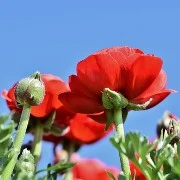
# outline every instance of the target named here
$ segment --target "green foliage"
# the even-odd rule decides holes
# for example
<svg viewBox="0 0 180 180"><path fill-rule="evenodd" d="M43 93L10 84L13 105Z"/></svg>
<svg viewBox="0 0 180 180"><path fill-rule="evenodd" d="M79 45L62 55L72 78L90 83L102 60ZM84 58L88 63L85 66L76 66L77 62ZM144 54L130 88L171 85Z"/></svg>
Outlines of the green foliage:
<svg viewBox="0 0 180 180"><path fill-rule="evenodd" d="M47 172L47 175L43 177L42 177L38 180L56 180L58 174L65 172L66 172L67 169L71 168L76 164L74 163L64 163L60 161L60 162L54 165L48 164L48 167L45 169L40 170L35 173L38 174L45 171Z"/></svg>
<svg viewBox="0 0 180 180"><path fill-rule="evenodd" d="M34 157L32 155L27 149L24 149L19 159L17 160L15 168L11 177L12 180L20 179L21 180L25 180L29 179L34 180L56 180L59 173L66 172L67 169L73 167L75 163L68 163L60 162L54 165L50 165L45 169L40 170L36 172L35 171ZM15 133L14 128L15 130L15 124L13 121L9 120L11 117L10 115L3 115L5 116L0 116L0 174L2 173L3 169L9 162L16 153L17 153L13 147L12 149L12 139L13 133ZM46 171L47 175L38 179L36 176L38 173Z"/></svg>
<svg viewBox="0 0 180 180"><path fill-rule="evenodd" d="M34 158L30 151L29 151L26 149L24 149L21 155L16 164L15 170L17 175L20 172L22 172L27 175L30 176L32 176L33 177L35 169Z"/></svg>
<svg viewBox="0 0 180 180"><path fill-rule="evenodd" d="M112 173L108 171L107 170L108 177L112 180L116 180L116 179Z"/></svg>
<svg viewBox="0 0 180 180"><path fill-rule="evenodd" d="M118 151L126 155L131 162L137 167L139 168L141 172L145 175L147 179L161 180L170 179L180 179L180 142L176 144L172 145L170 143L173 138L173 136L169 136L166 132L162 135L160 139L155 141L151 143L148 142L147 138L142 136L138 133L129 132L125 137L125 141L120 141L119 143L116 137L111 138L110 140L114 147L118 149Z"/></svg>
<svg viewBox="0 0 180 180"><path fill-rule="evenodd" d="M1 173L3 168L7 163L12 154L12 152L8 152L9 149L12 143L12 136L14 129L15 126L13 122L9 120L10 115L2 115L4 116L0 116L0 173Z"/></svg>

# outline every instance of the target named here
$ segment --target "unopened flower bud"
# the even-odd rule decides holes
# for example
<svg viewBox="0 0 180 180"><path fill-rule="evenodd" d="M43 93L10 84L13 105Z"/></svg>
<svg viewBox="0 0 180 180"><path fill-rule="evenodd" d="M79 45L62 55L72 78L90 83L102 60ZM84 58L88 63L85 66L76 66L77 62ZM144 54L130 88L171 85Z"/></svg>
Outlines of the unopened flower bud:
<svg viewBox="0 0 180 180"><path fill-rule="evenodd" d="M180 141L180 122L173 119L171 119L169 125L168 130L168 134L170 134L174 136L174 137L171 142L171 144L173 144Z"/></svg>
<svg viewBox="0 0 180 180"><path fill-rule="evenodd" d="M32 154L26 149L24 149L21 156L20 157L16 165L16 171L25 171L27 173L34 174L35 169L34 158Z"/></svg>
<svg viewBox="0 0 180 180"><path fill-rule="evenodd" d="M166 111L167 112L164 112L162 119L159 121L156 128L157 136L160 137L161 133L162 129L163 131L163 135L165 130L168 131L169 126L170 122L172 119L172 114L170 112Z"/></svg>
<svg viewBox="0 0 180 180"><path fill-rule="evenodd" d="M31 76L23 79L18 82L15 88L15 96L17 104L18 107L22 107L25 104L27 104L31 106L36 106L42 103L42 102L44 98L45 92L45 88L43 82L41 81L40 74L38 71Z"/></svg>
<svg viewBox="0 0 180 180"><path fill-rule="evenodd" d="M122 95L116 92L109 89L110 88L105 88L103 92L102 97L103 106L107 109L121 109L125 108L128 104L128 100Z"/></svg>

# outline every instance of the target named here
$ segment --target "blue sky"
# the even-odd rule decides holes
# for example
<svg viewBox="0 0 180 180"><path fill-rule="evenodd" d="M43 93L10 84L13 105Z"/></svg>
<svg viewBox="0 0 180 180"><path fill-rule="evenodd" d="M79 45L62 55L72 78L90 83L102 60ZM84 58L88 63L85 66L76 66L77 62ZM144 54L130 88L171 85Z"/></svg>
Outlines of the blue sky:
<svg viewBox="0 0 180 180"><path fill-rule="evenodd" d="M0 77L0 92L4 89L8 89L18 80L31 74L37 70L43 73L50 73L58 76L67 81L69 75L75 73L76 63L94 52L107 47L120 46L127 46L139 48L146 53L154 54L162 58L164 62L163 67L168 76L168 88L174 89L179 91L180 87L179 79L180 53L180 23L179 21L180 13L179 9L180 1L169 2L159 1L152 0L148 2L143 1L97 0L86 1L80 0L72 1L68 0L64 1L60 1L56 0L52 1L30 1L0 1L0 60L1 64ZM149 110L141 112L130 112L125 125L126 131L138 131L150 138L156 137L155 130L157 122L162 116L164 111L168 110L180 117L179 109L180 105L180 95L178 93L169 96L167 99L157 106ZM119 161L117 153L106 138L95 144L83 147L80 151L81 156L99 158L107 164L119 167ZM40 163L40 167L44 167L52 158L51 150L49 150L50 144L44 142L43 147L43 153L47 158ZM10 112L2 98L0 100L0 113L3 114Z"/></svg>

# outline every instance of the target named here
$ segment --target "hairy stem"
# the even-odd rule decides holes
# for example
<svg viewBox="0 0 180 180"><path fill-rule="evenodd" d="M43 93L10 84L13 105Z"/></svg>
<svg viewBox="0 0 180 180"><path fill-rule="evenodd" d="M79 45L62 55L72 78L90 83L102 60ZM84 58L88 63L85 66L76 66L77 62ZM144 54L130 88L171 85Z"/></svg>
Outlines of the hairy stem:
<svg viewBox="0 0 180 180"><path fill-rule="evenodd" d="M125 141L124 130L123 121L122 114L122 110L120 109L117 110L116 108L114 111L114 119L116 127L117 138L122 141ZM130 178L130 171L129 162L127 156L126 157L123 153L119 153L121 166L123 171L126 178L126 180L129 180Z"/></svg>
<svg viewBox="0 0 180 180"><path fill-rule="evenodd" d="M43 131L43 126L39 123L36 127L34 135L34 139L32 149L32 153L34 157L36 166L38 162L41 154L42 143Z"/></svg>
<svg viewBox="0 0 180 180"><path fill-rule="evenodd" d="M4 179L6 180L10 179L11 176L17 160L18 156L20 153L21 148L24 138L28 124L30 115L30 109L31 109L30 105L25 104L23 107L23 109L20 120L18 127L17 133L15 138L14 141L11 151L12 151L12 156L10 160L4 169L1 176L3 180Z"/></svg>

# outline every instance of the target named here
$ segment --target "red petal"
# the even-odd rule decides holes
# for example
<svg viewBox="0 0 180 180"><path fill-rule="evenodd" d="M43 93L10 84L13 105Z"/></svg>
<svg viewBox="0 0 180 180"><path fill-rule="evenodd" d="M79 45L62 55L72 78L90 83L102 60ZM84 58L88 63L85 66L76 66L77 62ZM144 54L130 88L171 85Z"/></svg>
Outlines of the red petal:
<svg viewBox="0 0 180 180"><path fill-rule="evenodd" d="M69 88L67 84L58 77L54 76L50 74L43 74L42 73L41 78L44 83L46 92L45 93L45 97L42 103L38 106L33 106L31 112L31 114L37 117L42 117L46 116L52 112L52 111L61 107L62 105L63 104L59 101L58 96L59 94L64 92L69 91Z"/></svg>
<svg viewBox="0 0 180 180"><path fill-rule="evenodd" d="M97 174L98 173L105 169L105 165L101 162L99 160L93 159L84 159L82 160L81 160L73 167L72 172L73 174L73 178L79 178L84 180L86 179L93 180L97 180L96 176Z"/></svg>
<svg viewBox="0 0 180 180"><path fill-rule="evenodd" d="M70 122L76 114L77 113L72 113L74 112L70 111L63 106L61 107L60 108L56 110L56 114L55 123L56 124L60 127L63 128L65 128L70 125Z"/></svg>
<svg viewBox="0 0 180 180"><path fill-rule="evenodd" d="M36 117L44 117L48 115L52 112L53 108L52 107L52 102L53 96L51 94L47 94L44 99L42 103L38 106L32 106L31 109L31 114Z"/></svg>
<svg viewBox="0 0 180 180"><path fill-rule="evenodd" d="M110 179L107 173L107 171L111 172L115 178L116 180L119 178L117 178L119 174L119 170L117 168L113 167L109 167L104 164L100 161L96 159L78 159L80 160L74 162L77 162L75 166L73 167L72 171L73 175L73 179L77 179L75 178L86 180L108 180Z"/></svg>
<svg viewBox="0 0 180 180"><path fill-rule="evenodd" d="M71 91L76 93L83 94L89 97L94 97L92 98L97 97L92 93L88 90L88 89L78 77L79 76L74 75L70 75L72 76L69 76L69 85L71 89Z"/></svg>
<svg viewBox="0 0 180 180"><path fill-rule="evenodd" d="M111 54L99 54L95 55L92 55L88 57L84 60L78 63L77 68L77 75L79 78L88 89L93 93L100 96L103 89L108 87L109 88L113 90L115 90L118 88L119 68L118 63L114 58L109 55Z"/></svg>
<svg viewBox="0 0 180 180"><path fill-rule="evenodd" d="M167 78L166 74L162 69L161 71L157 77L154 81L144 92L134 99L131 101L135 100L136 102L136 100L144 98L149 97L154 94L158 93L164 90L165 90L165 89L167 82Z"/></svg>
<svg viewBox="0 0 180 180"><path fill-rule="evenodd" d="M152 56L144 55L143 55L134 61L134 62L129 72L129 75L127 79L126 88L126 92L125 96L130 100L130 99L134 99L136 97L148 88L156 78L158 75L161 69L162 65L162 61L160 58Z"/></svg>
<svg viewBox="0 0 180 180"><path fill-rule="evenodd" d="M50 74L42 74L41 77L43 82L44 82L46 90L46 94L51 94L51 99L52 97L51 104L45 104L49 106L51 105L51 106L56 109L60 107L62 105L58 99L58 95L61 93L66 92L70 90L67 84L62 80L59 77L55 76L54 76Z"/></svg>
<svg viewBox="0 0 180 180"><path fill-rule="evenodd" d="M105 125L98 123L93 120L85 115L79 114L77 114L72 120L70 124L70 130L72 134L73 137L78 140L82 143L91 143L96 141L100 139L104 136L108 134L111 131L105 131Z"/></svg>
<svg viewBox="0 0 180 180"><path fill-rule="evenodd" d="M14 90L16 90L14 88L16 84L8 91L7 90L3 90L1 96L5 99L8 106L10 110L21 111L21 109L17 108L15 102Z"/></svg>
<svg viewBox="0 0 180 180"><path fill-rule="evenodd" d="M104 107L102 105L101 100L97 99L90 98L86 96L79 94L71 92L67 92L59 95L59 99L63 104L65 107L75 112L80 113L89 114L98 113L102 111L103 111Z"/></svg>
<svg viewBox="0 0 180 180"><path fill-rule="evenodd" d="M123 82L127 79L124 79L125 75L124 74L124 69L135 61L139 55L144 53L143 52L137 49L126 47L113 47L115 48L110 48L104 49L88 57L84 60L79 63L78 62L77 70L77 74L82 83L85 84L90 91L98 95L100 95L100 93L103 89L108 87L112 90L119 90L123 87L124 83ZM121 71L119 75L119 72L119 71L121 67Z"/></svg>
<svg viewBox="0 0 180 180"><path fill-rule="evenodd" d="M148 109L153 107L158 104L166 98L170 93L175 92L172 90L165 90L163 91L158 93L150 96L150 97L147 97L142 99L138 99L135 101L133 101L133 103L142 104L150 100L150 98L152 98L152 100L147 108Z"/></svg>
<svg viewBox="0 0 180 180"><path fill-rule="evenodd" d="M107 120L107 116L105 110L103 113L96 115L95 114L89 115L87 115L95 121L102 124L106 124Z"/></svg>
<svg viewBox="0 0 180 180"><path fill-rule="evenodd" d="M94 54L108 54L119 63L120 67L122 65L124 65L130 61L134 62L133 61L136 59L130 58L130 57L136 54L144 54L141 50L133 48L128 47L124 46L126 47L119 47L107 48L97 52L97 53Z"/></svg>

